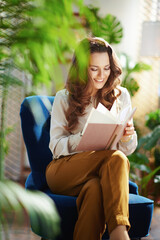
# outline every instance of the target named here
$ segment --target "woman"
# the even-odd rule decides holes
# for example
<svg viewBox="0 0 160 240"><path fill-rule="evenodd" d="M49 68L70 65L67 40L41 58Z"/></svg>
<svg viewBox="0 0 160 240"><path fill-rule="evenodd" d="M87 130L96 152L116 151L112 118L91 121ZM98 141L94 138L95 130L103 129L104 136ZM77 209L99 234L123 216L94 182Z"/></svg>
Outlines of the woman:
<svg viewBox="0 0 160 240"><path fill-rule="evenodd" d="M127 126L121 139L114 150L106 150L82 152L77 152L76 148L81 138L81 133L92 107L97 107L99 101L115 115L127 104L131 105L130 97L127 90L119 86L120 82L118 77L121 73L121 68L118 62L118 58L110 45L106 41L101 38L87 38L81 41L75 52L66 85L66 89L57 92L53 105L51 117L50 140L49 146L53 154L53 161L47 166L46 173L47 182L51 190L56 194L62 194L72 196L77 196L78 219L75 226L73 237L74 240L100 240L105 230L105 223L107 225L111 240L129 240L128 231L130 227L128 208L129 188L128 184L129 166L129 162L126 156L130 154L135 150L137 143L137 136L134 130L133 121L128 122ZM80 54L84 57L79 58Z"/></svg>

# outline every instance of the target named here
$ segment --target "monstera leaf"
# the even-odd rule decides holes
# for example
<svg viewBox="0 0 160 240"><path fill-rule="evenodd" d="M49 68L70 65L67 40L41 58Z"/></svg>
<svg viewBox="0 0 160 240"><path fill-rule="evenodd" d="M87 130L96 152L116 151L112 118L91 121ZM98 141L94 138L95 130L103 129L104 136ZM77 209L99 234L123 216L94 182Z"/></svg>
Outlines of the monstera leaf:
<svg viewBox="0 0 160 240"><path fill-rule="evenodd" d="M107 14L105 18L104 17L100 23L101 30L101 34L104 38L106 40L111 44L113 43L117 44L120 43L121 40L123 36L123 29L121 24L119 20L114 16L110 14Z"/></svg>
<svg viewBox="0 0 160 240"><path fill-rule="evenodd" d="M92 36L102 37L106 40L111 44L113 43L115 44L120 43L121 40L123 36L123 28L119 20L114 16L110 14L108 14L103 18L98 14L99 10L99 8L95 8L94 6L90 5L88 7L84 9L83 14L84 17L85 15L85 24L84 26Z"/></svg>

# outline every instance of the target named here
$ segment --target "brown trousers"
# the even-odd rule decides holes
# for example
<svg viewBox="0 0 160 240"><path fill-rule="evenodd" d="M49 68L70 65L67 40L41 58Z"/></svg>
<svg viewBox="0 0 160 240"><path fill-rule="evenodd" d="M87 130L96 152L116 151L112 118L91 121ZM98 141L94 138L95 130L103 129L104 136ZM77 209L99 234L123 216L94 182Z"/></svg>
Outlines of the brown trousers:
<svg viewBox="0 0 160 240"><path fill-rule="evenodd" d="M109 233L111 233L114 228L119 225L126 225L128 230L131 227L128 219L129 215L128 205L129 197L129 162L126 156L120 151L104 150L100 151L84 152L60 158L58 160L54 160L47 166L46 173L46 177L48 185L52 192L56 194L61 194L71 196L78 196L77 199L78 219L75 226L73 238L75 240L100 240L105 230L105 223L107 223Z"/></svg>

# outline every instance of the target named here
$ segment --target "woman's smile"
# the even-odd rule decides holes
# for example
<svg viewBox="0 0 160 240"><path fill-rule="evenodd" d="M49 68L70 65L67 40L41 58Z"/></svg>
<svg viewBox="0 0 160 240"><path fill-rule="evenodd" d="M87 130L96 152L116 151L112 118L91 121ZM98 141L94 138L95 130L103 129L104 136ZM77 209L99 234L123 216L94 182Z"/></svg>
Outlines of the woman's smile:
<svg viewBox="0 0 160 240"><path fill-rule="evenodd" d="M103 79L98 79L100 80L96 79L93 79L97 82L103 82L105 80Z"/></svg>

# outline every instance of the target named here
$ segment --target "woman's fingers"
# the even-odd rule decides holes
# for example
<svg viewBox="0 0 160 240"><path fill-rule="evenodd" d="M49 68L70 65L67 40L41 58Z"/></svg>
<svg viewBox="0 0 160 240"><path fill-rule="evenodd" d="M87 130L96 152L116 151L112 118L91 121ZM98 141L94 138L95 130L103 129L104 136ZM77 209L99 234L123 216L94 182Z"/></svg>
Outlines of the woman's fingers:
<svg viewBox="0 0 160 240"><path fill-rule="evenodd" d="M126 127L125 129L125 133L126 135L130 135L134 134L134 127Z"/></svg>
<svg viewBox="0 0 160 240"><path fill-rule="evenodd" d="M124 130L124 136L127 136L135 134L134 133L135 128L134 127L132 122L128 122L126 128Z"/></svg>

